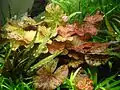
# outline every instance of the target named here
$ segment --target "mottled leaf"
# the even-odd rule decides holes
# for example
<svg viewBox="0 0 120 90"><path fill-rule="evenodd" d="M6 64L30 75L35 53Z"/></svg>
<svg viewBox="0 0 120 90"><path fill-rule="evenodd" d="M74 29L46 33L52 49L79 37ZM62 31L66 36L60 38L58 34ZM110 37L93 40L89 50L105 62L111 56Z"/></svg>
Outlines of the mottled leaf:
<svg viewBox="0 0 120 90"><path fill-rule="evenodd" d="M50 63L49 65L49 63L42 67L37 71L37 76L34 77L34 84L37 89L38 90L53 90L59 86L60 85L61 85L64 80L68 75L68 66L67 65L63 65L59 67L56 71L54 71L56 66L56 63L52 62L54 63Z"/></svg>
<svg viewBox="0 0 120 90"><path fill-rule="evenodd" d="M26 48L27 46L27 45L31 43L35 36L36 34L36 39L35 38L34 43L40 43L44 42L44 38L49 36L51 32L51 30L50 32L51 28L47 28L44 26L39 25L41 24L36 25L38 24L34 21L35 20L31 18L26 16L24 16L19 19L18 20L14 19L9 20L6 24L2 29L2 32L4 33L1 33L3 39L4 38L10 41L15 42L13 46L14 46L12 50L16 50L19 46L24 45ZM38 31L37 36L36 33L37 31Z"/></svg>
<svg viewBox="0 0 120 90"><path fill-rule="evenodd" d="M70 48L68 49L73 50L77 52L78 52L78 54L80 58L80 60L83 58L87 64L91 65L92 66L98 66L102 64L104 64L108 61L109 57L109 55L110 54L106 53L107 49L110 44L108 43L101 43L87 42L87 43L79 45L80 46L73 46ZM74 54L71 54L72 58L74 56L75 58Z"/></svg>
<svg viewBox="0 0 120 90"><path fill-rule="evenodd" d="M78 68L80 64L84 63L84 61L80 60L73 60L69 62L68 65L70 67L74 68Z"/></svg>
<svg viewBox="0 0 120 90"><path fill-rule="evenodd" d="M101 64L105 64L108 60L109 59L109 55L104 53L102 54L103 53L99 54L87 54L85 55L85 59L86 63L92 66L100 66Z"/></svg>
<svg viewBox="0 0 120 90"><path fill-rule="evenodd" d="M75 46L71 47L71 49L76 51L77 52L84 53L82 54L89 53L94 53L92 54L96 53L95 54L103 52L105 52L105 51L109 45L109 43L99 43L91 42L87 42L78 46Z"/></svg>
<svg viewBox="0 0 120 90"><path fill-rule="evenodd" d="M59 26L57 29L58 38L57 36L56 40L58 41L62 41L63 42L67 40L71 40L70 41L74 38L71 36L75 34L74 28L75 29L76 26L73 24L68 24L64 26ZM60 37L61 37L61 38L60 39Z"/></svg>
<svg viewBox="0 0 120 90"><path fill-rule="evenodd" d="M83 20L92 24L95 24L103 20L103 15L104 14L100 13L100 11L97 11L95 15L91 16L84 17L86 18Z"/></svg>
<svg viewBox="0 0 120 90"><path fill-rule="evenodd" d="M67 65L63 65L61 66L56 70L54 74L57 80L59 81L59 85L62 84L62 83L68 75L68 66Z"/></svg>
<svg viewBox="0 0 120 90"><path fill-rule="evenodd" d="M84 23L78 26L80 27L77 29L75 29L75 33L81 37L81 40L89 39L92 35L93 36L97 35L97 29L93 24L86 22Z"/></svg>
<svg viewBox="0 0 120 90"><path fill-rule="evenodd" d="M65 43L61 42L53 41L52 42L51 44L47 44L48 50L51 54L52 54L58 50L64 50L65 48Z"/></svg>
<svg viewBox="0 0 120 90"><path fill-rule="evenodd" d="M93 88L93 81L88 78L89 77L83 76L85 77L81 77L76 85L77 89L80 90L93 90L94 86Z"/></svg>

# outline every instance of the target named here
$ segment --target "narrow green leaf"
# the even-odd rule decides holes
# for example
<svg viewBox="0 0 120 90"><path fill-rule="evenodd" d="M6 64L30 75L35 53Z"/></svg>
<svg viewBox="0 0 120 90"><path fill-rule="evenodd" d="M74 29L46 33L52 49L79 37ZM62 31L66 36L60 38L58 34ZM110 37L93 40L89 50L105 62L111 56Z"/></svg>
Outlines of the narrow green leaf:
<svg viewBox="0 0 120 90"><path fill-rule="evenodd" d="M113 34L113 30L114 31L107 18L106 16L105 18L105 23L107 28L109 32L109 33Z"/></svg>
<svg viewBox="0 0 120 90"><path fill-rule="evenodd" d="M107 16L109 14L119 6L120 5L118 5L114 7L106 13L103 17Z"/></svg>
<svg viewBox="0 0 120 90"><path fill-rule="evenodd" d="M113 20L117 21L120 25L120 20L116 18L113 18Z"/></svg>
<svg viewBox="0 0 120 90"><path fill-rule="evenodd" d="M116 81L112 82L114 83L110 83L110 88L115 87L116 87L116 85L120 84L120 80Z"/></svg>
<svg viewBox="0 0 120 90"><path fill-rule="evenodd" d="M61 53L61 51L58 51L54 53L54 54L49 56L44 59L39 61L38 63L31 67L30 71L34 71L32 70L36 69L49 62Z"/></svg>
<svg viewBox="0 0 120 90"><path fill-rule="evenodd" d="M120 86L116 86L118 87L110 88L110 90L120 90Z"/></svg>
<svg viewBox="0 0 120 90"><path fill-rule="evenodd" d="M75 12L71 14L68 18L69 20L73 17L78 14L81 14L83 12Z"/></svg>
<svg viewBox="0 0 120 90"><path fill-rule="evenodd" d="M100 82L101 83L97 85L102 87L105 86L105 85L116 77L116 75L114 75L110 77L105 79L104 81Z"/></svg>
<svg viewBox="0 0 120 90"><path fill-rule="evenodd" d="M74 72L73 76L72 80L73 78L72 82L74 80L79 71L80 71L81 67L80 67Z"/></svg>
<svg viewBox="0 0 120 90"><path fill-rule="evenodd" d="M114 23L111 24L113 25L115 32L116 30L117 34L120 34L120 31Z"/></svg>

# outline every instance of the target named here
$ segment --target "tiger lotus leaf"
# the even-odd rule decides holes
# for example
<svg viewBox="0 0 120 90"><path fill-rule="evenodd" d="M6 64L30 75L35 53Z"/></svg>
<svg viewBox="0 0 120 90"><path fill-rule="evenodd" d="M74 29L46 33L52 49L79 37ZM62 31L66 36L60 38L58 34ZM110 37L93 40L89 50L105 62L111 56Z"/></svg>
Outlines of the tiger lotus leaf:
<svg viewBox="0 0 120 90"><path fill-rule="evenodd" d="M12 20L8 21L8 23L4 26L2 30L4 32L0 34L3 36L1 37L7 39L11 42L15 42L13 43L13 47L12 50L16 50L19 46L24 45L26 48L27 46L27 44L28 46L33 39L34 39L35 35L36 35L36 39L35 39L34 43L41 43L43 42L45 37L48 37L49 39L49 36L51 32L50 33L51 28L46 28L46 27L41 25L37 25L37 24L33 19L26 16L23 16L21 19L17 20ZM37 36L36 33L37 31L38 31Z"/></svg>
<svg viewBox="0 0 120 90"><path fill-rule="evenodd" d="M85 62L90 65L93 66L101 66L99 65L104 64L108 61L109 57L109 54L106 52L108 47L110 44L108 43L101 43L91 42L87 42L78 46L74 46L70 48L69 49L69 50L73 50L79 53L80 56L78 56L84 58ZM73 57L73 54L72 55Z"/></svg>
<svg viewBox="0 0 120 90"><path fill-rule="evenodd" d="M55 60L53 60L40 68L37 72L37 75L33 78L34 80L34 84L36 89L39 90L53 90L63 83L63 81L67 78L68 74L68 66L67 65L63 65L59 67L58 67L57 71L56 69L58 61L56 58Z"/></svg>
<svg viewBox="0 0 120 90"><path fill-rule="evenodd" d="M73 40L73 36L75 33L74 28L75 30L76 26L75 24L68 24L64 26L59 26L57 29L58 36L56 38L57 41L61 41L64 42L68 40L68 41L72 41Z"/></svg>
<svg viewBox="0 0 120 90"><path fill-rule="evenodd" d="M75 90L94 90L93 82L94 81L90 79L89 76L90 75L85 74L85 72L83 68L80 67L75 71L74 75L75 73L75 77L73 81L75 85ZM79 70L79 71L78 72L78 70Z"/></svg>
<svg viewBox="0 0 120 90"><path fill-rule="evenodd" d="M61 21L62 23L63 21L62 17L65 16L64 12L59 5L52 4L48 4L45 9L46 11L45 21L49 23L50 25L53 24L51 25L56 24L54 25L58 24L56 25L61 25Z"/></svg>
<svg viewBox="0 0 120 90"><path fill-rule="evenodd" d="M86 76L87 77L83 76L85 77L81 77L76 86L77 88L77 90L93 90L94 86L93 88L93 81Z"/></svg>
<svg viewBox="0 0 120 90"><path fill-rule="evenodd" d="M65 23L63 19L63 16L66 16L66 14L64 14L64 12L59 5L56 5L52 3L53 4L48 4L45 9L46 10L45 17L43 21L46 22L48 27L51 27L51 33L52 31L51 37L55 37L57 34L57 30L55 29L59 26L64 24Z"/></svg>
<svg viewBox="0 0 120 90"><path fill-rule="evenodd" d="M52 42L51 44L47 44L47 47L50 53L52 54L58 50L64 50L65 48L65 43L61 42L53 41Z"/></svg>

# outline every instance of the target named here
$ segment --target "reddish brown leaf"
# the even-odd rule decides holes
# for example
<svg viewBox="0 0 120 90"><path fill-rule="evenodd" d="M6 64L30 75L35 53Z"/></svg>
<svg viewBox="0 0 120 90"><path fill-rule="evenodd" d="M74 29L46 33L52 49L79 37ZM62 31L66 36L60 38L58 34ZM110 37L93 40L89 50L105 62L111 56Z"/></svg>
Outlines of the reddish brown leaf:
<svg viewBox="0 0 120 90"><path fill-rule="evenodd" d="M91 80L86 76L85 77L81 77L76 86L78 90L93 90L93 81Z"/></svg>
<svg viewBox="0 0 120 90"><path fill-rule="evenodd" d="M76 74L75 79L74 77L74 81L76 88L76 90L93 90L93 82L88 76L85 72L85 71L82 67ZM76 70L77 71L79 68Z"/></svg>
<svg viewBox="0 0 120 90"><path fill-rule="evenodd" d="M61 85L64 80L68 75L69 70L68 72L68 66L67 65L63 65L61 66L56 70L54 74L55 78L59 81L59 85L57 85L57 86Z"/></svg>
<svg viewBox="0 0 120 90"><path fill-rule="evenodd" d="M42 67L37 71L37 75L34 77L34 84L37 89L38 90L53 90L59 86L60 84L61 86L61 84L68 75L68 66L66 65L64 65L60 66L55 72L56 64L55 62L54 62L52 63L49 64L49 63Z"/></svg>
<svg viewBox="0 0 120 90"><path fill-rule="evenodd" d="M103 20L103 14L100 13L100 11L97 11L95 15L91 16L84 17L86 18L83 20L92 24L95 24Z"/></svg>
<svg viewBox="0 0 120 90"><path fill-rule="evenodd" d="M86 53L93 53L97 54L98 53L105 52L105 51L109 45L109 43L97 43L91 42L87 42L87 43L79 45L80 46L74 46L69 49L71 49L77 51L75 52Z"/></svg>
<svg viewBox="0 0 120 90"><path fill-rule="evenodd" d="M75 33L80 36L81 40L85 41L86 40L90 39L92 37L90 36L95 36L97 34L97 30L96 25L97 23L103 20L103 15L101 15L98 11L95 15L91 16L89 16L85 17L84 21L86 21L80 25L78 24L75 25L79 27L75 29Z"/></svg>
<svg viewBox="0 0 120 90"><path fill-rule="evenodd" d="M92 24L87 22L82 24L81 24L78 29L75 29L75 33L81 37L85 37L87 34L91 36L95 36L97 33L97 28Z"/></svg>
<svg viewBox="0 0 120 90"><path fill-rule="evenodd" d="M80 36L80 40L84 41L88 41L91 37L91 35L87 34L83 36Z"/></svg>
<svg viewBox="0 0 120 90"><path fill-rule="evenodd" d="M63 42L52 41L52 44L47 44L48 50L51 54L52 54L58 50L64 50L65 46L65 43Z"/></svg>
<svg viewBox="0 0 120 90"><path fill-rule="evenodd" d="M106 48L111 44L109 43L101 43L87 42L87 43L79 45L80 46L73 46L70 48L67 49L72 50L78 52L79 57L82 57L84 59L83 62L85 60L86 63L92 66L98 66L102 64L104 64L108 61L109 57L110 56L106 53L104 52L108 49ZM75 54L70 55L73 57L74 55ZM81 61L81 58L80 59Z"/></svg>
<svg viewBox="0 0 120 90"><path fill-rule="evenodd" d="M75 34L74 29L75 29L75 25L73 24L69 25L71 24L69 24L65 26L59 26L57 29L58 35L59 35L65 38L69 37L74 34Z"/></svg>

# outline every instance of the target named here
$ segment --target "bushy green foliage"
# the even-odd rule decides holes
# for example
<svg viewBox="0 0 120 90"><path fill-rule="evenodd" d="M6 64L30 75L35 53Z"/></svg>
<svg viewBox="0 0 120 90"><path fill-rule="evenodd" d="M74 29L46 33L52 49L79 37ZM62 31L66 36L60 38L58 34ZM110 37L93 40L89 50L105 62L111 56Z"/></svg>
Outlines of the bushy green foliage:
<svg viewBox="0 0 120 90"><path fill-rule="evenodd" d="M114 75L109 76L111 77L106 77L103 79L101 78L98 82L98 74L101 74L99 73L98 72L98 67L93 67L91 68L87 68L86 72L90 77L93 81L94 83L94 88L95 86L94 90L100 90L98 89L103 90L119 90L120 88L120 80L118 80L114 79L118 76L118 73Z"/></svg>
<svg viewBox="0 0 120 90"><path fill-rule="evenodd" d="M32 82L26 83L22 81L18 82L15 84L12 80L12 79L4 77L5 76L0 76L0 90L35 90L32 84Z"/></svg>
<svg viewBox="0 0 120 90"><path fill-rule="evenodd" d="M77 12L81 12L81 14L75 15L73 19L73 21L78 20L78 21L82 21L86 15L90 15L96 12L96 10L99 10L103 12L105 16L109 16L113 13L117 13L118 12L120 8L120 4L119 0L51 0L52 2L57 4L61 6L65 12L69 15L74 13Z"/></svg>

